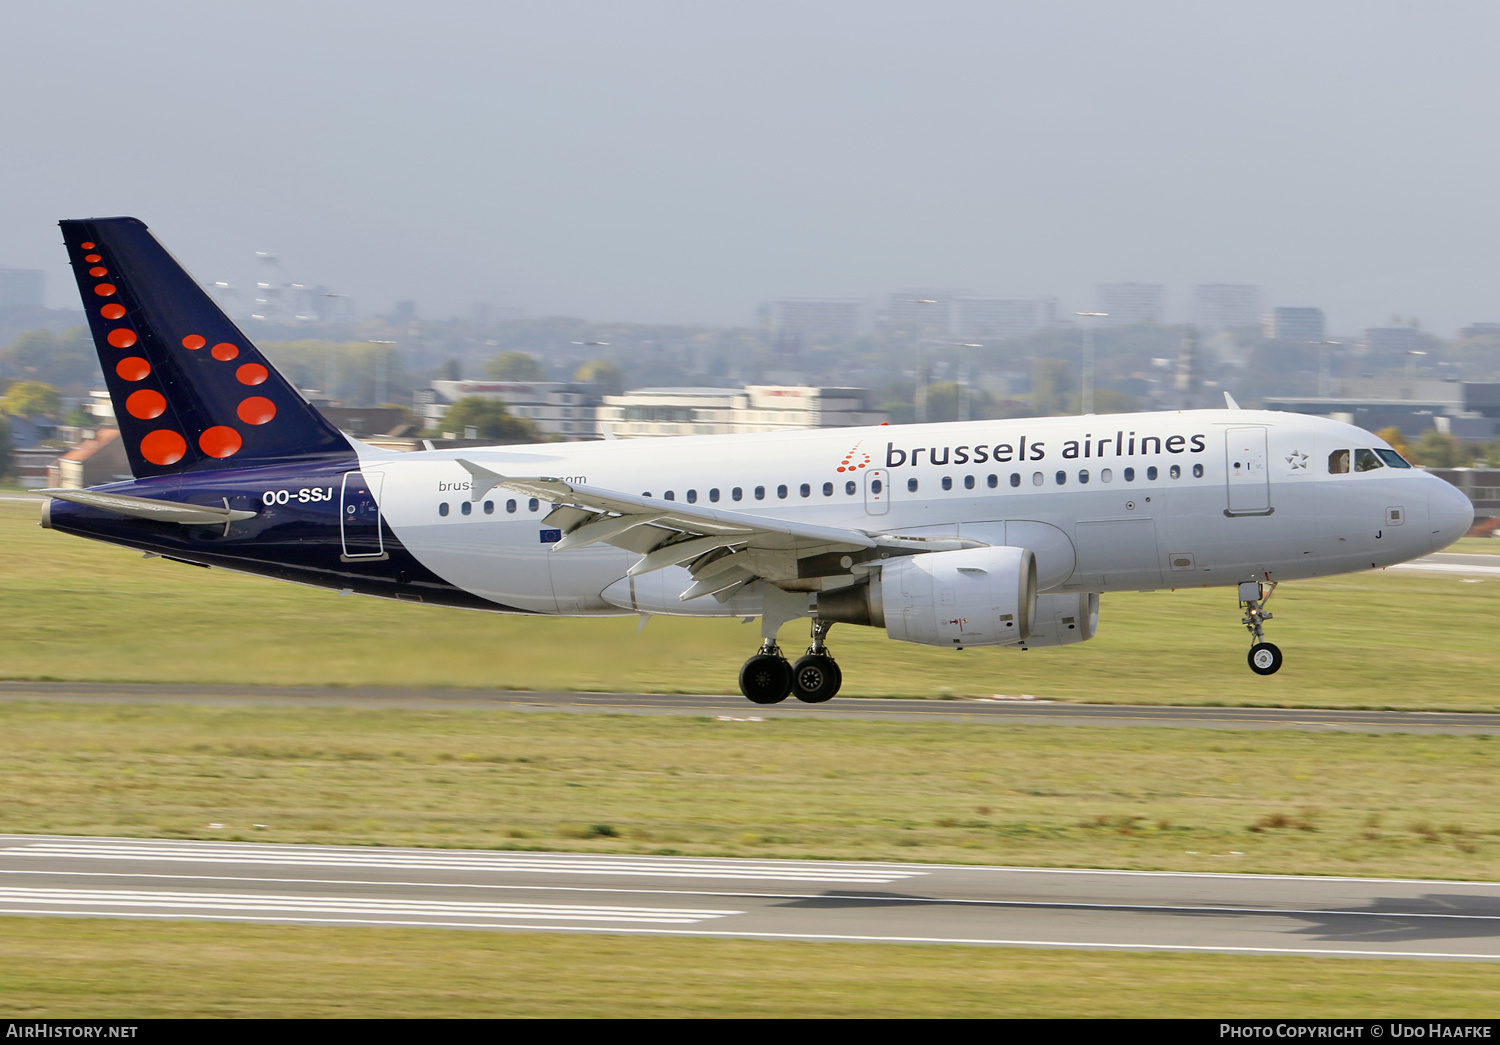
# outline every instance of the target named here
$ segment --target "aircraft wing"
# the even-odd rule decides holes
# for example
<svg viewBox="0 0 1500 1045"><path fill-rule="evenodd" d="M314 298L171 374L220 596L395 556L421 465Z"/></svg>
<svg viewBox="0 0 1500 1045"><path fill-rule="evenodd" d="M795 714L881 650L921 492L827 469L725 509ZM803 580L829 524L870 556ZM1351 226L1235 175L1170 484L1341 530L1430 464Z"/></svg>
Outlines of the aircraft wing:
<svg viewBox="0 0 1500 1045"><path fill-rule="evenodd" d="M695 581L680 597L684 600L710 594L725 600L739 586L760 577L788 590L818 590L854 583L864 562L895 552L903 554L976 546L971 540L920 538L882 534L852 528L824 526L631 494L555 478L505 476L470 461L457 462L472 474L471 497L477 501L497 485L557 505L546 519L563 532L553 550L558 552L602 542L641 554L626 575L636 575L676 565L686 565Z"/></svg>

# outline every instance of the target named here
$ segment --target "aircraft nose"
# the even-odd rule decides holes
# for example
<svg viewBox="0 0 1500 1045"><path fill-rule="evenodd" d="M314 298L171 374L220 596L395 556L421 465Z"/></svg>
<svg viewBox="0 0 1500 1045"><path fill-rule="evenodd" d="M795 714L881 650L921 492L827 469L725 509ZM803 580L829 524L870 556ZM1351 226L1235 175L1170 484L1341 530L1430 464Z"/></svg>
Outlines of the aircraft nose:
<svg viewBox="0 0 1500 1045"><path fill-rule="evenodd" d="M1473 505L1465 493L1457 487L1438 478L1429 490L1428 499L1430 528L1434 550L1438 550L1452 543L1465 534L1473 525L1474 515Z"/></svg>

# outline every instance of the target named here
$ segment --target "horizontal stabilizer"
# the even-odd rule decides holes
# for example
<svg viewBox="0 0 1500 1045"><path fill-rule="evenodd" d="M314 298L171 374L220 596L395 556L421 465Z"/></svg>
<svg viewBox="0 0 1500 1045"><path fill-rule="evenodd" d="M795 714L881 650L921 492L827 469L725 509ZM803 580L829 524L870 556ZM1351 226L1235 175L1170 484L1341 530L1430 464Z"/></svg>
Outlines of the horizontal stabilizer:
<svg viewBox="0 0 1500 1045"><path fill-rule="evenodd" d="M226 526L230 523L256 517L256 512L190 504L79 489L42 489L35 492L46 496L137 518L188 525L209 525Z"/></svg>

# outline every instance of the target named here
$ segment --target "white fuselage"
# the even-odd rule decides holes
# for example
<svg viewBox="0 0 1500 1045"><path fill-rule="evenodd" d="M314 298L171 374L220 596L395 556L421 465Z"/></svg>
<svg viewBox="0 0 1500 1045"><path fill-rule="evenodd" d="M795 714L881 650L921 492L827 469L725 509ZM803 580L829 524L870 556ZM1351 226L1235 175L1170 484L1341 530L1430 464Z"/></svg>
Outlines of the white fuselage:
<svg viewBox="0 0 1500 1045"><path fill-rule="evenodd" d="M465 459L510 477L554 477L594 487L774 518L887 534L954 537L1032 549L1042 590L1090 592L1227 585L1250 579L1280 581L1383 567L1423 555L1460 537L1473 514L1461 491L1419 470L1383 465L1364 471L1330 471L1331 454L1387 445L1354 426L1302 415L1246 410L1205 410L501 447L396 454L360 448L361 462L390 530L422 563L451 584L508 607L541 614L664 613L734 615L760 612L752 597L676 599L692 581L680 566L625 579L638 554L604 543L554 552L547 516L551 506L498 486L472 502Z"/></svg>

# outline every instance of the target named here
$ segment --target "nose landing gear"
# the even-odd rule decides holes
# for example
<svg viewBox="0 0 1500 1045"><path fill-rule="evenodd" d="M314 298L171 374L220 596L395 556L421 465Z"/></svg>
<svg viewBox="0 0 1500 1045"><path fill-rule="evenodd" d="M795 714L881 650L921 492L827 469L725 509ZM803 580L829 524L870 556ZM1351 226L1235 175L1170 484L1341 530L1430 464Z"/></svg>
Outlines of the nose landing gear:
<svg viewBox="0 0 1500 1045"><path fill-rule="evenodd" d="M805 703L820 703L831 699L839 690L842 680L841 670L827 649L824 639L832 623L814 619L812 626L812 643L806 654L790 665L772 637L765 639L759 651L742 665L739 677L741 691L751 701L758 704L780 703L792 694Z"/></svg>
<svg viewBox="0 0 1500 1045"><path fill-rule="evenodd" d="M1264 622L1273 618L1273 614L1265 610L1264 606L1274 592L1277 582L1271 582L1263 588L1260 582L1250 581L1239 584L1239 595L1246 614L1242 621L1252 636L1252 643L1247 658L1250 669L1258 675L1272 675L1282 667L1283 656L1277 645L1264 641L1263 626Z"/></svg>

